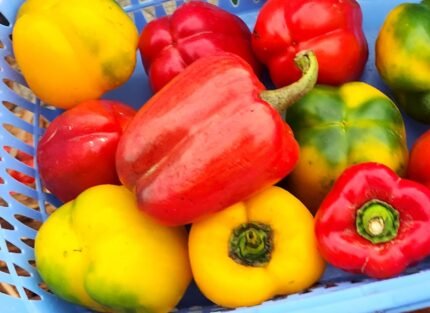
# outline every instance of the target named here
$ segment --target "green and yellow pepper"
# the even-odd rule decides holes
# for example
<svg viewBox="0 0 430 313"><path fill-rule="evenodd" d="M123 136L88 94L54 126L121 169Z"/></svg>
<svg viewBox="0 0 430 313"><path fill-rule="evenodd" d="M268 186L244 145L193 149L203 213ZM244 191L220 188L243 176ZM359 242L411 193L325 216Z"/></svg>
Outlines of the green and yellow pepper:
<svg viewBox="0 0 430 313"><path fill-rule="evenodd" d="M312 215L300 201L286 190L278 187L269 187L246 201L240 202L200 220L192 225L189 238L189 247L190 261L194 278L199 288L208 299L223 307L236 307L256 305L277 295L285 295L301 291L311 286L321 277L325 267L324 262L317 249L314 231L314 221Z"/></svg>
<svg viewBox="0 0 430 313"><path fill-rule="evenodd" d="M361 82L351 82L338 87L318 86L287 110L287 120L292 128L301 148L298 165L282 184L301 200L310 209L315 212L337 178L347 167L353 164L370 161L384 164L401 175L405 174L408 157L404 122L400 112L394 103L384 94L368 84Z"/></svg>
<svg viewBox="0 0 430 313"><path fill-rule="evenodd" d="M43 101L59 108L68 109L85 100L97 99L106 92L124 83L132 75L136 62L136 54L138 39L138 31L132 20L114 0L75 0L71 1L51 0L26 0L19 9L13 31L13 48L16 60L30 88Z"/></svg>
<svg viewBox="0 0 430 313"><path fill-rule="evenodd" d="M187 243L187 234L185 228L170 228L160 225L144 213L138 210L134 195L123 186L100 185L86 190L73 201L68 202L53 213L41 227L35 240L35 254L37 268L42 278L54 293L64 299L100 312L125 312L129 313L168 312L175 307L183 295L191 279L191 273L188 256Z"/></svg>
<svg viewBox="0 0 430 313"><path fill-rule="evenodd" d="M425 123L430 124L430 15L430 0L424 0L420 3L403 3L393 9L387 16L377 38L375 50L376 66L382 78L385 82L393 91L397 101L412 118Z"/></svg>

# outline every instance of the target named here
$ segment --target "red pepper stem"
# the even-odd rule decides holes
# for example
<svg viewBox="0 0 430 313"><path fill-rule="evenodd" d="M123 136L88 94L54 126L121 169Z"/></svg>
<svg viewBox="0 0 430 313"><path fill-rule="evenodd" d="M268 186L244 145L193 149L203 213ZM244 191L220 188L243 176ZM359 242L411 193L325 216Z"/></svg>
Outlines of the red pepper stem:
<svg viewBox="0 0 430 313"><path fill-rule="evenodd" d="M274 90L265 90L260 93L260 97L280 113L284 113L288 108L290 106L296 102L312 89L317 82L318 74L318 62L314 52L310 51L303 51L298 53L295 58L295 63L302 73L302 77L297 81L290 85Z"/></svg>
<svg viewBox="0 0 430 313"><path fill-rule="evenodd" d="M272 231L269 225L254 222L250 222L239 226L234 229L231 235L229 245L229 256L236 262L242 265L249 266L265 266L270 260L273 247L272 238Z"/></svg>
<svg viewBox="0 0 430 313"><path fill-rule="evenodd" d="M385 202L378 200L372 200L367 202L357 211L356 220L356 227L357 233L361 235L364 238L368 240L373 244L384 243L390 241L396 237L398 232L400 222L399 221L399 213L392 206Z"/></svg>

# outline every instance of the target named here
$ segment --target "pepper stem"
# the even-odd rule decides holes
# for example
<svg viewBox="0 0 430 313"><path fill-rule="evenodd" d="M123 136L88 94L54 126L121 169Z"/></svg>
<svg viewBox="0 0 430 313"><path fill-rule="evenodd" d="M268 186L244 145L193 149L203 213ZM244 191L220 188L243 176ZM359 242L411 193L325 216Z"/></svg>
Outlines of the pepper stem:
<svg viewBox="0 0 430 313"><path fill-rule="evenodd" d="M379 200L371 200L366 203L357 211L356 222L356 230L361 236L374 244L383 243L390 241L397 236L399 225L399 213L389 204Z"/></svg>
<svg viewBox="0 0 430 313"><path fill-rule="evenodd" d="M234 229L231 235L229 245L229 256L236 262L242 265L249 266L265 266L270 260L273 247L272 238L272 229L267 225L254 222L249 223L243 224Z"/></svg>
<svg viewBox="0 0 430 313"><path fill-rule="evenodd" d="M318 74L318 62L315 54L311 51L302 51L297 54L295 58L295 63L302 73L302 77L297 81L290 85L274 90L265 90L260 93L260 98L267 102L276 110L281 114L287 110L289 106L290 106L296 102L311 90L317 82Z"/></svg>

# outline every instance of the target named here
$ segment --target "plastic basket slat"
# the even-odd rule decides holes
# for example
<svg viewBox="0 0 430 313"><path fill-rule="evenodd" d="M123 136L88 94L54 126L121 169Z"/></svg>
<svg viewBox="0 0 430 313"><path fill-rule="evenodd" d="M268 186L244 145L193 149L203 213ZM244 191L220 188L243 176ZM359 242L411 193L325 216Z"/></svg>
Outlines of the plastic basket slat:
<svg viewBox="0 0 430 313"><path fill-rule="evenodd" d="M16 17L17 9L24 1L25 0L0 0L0 8L1 8L0 12L8 19L9 23L11 23L12 24L7 27L12 27L12 25Z"/></svg>
<svg viewBox="0 0 430 313"><path fill-rule="evenodd" d="M13 69L10 67L8 63L5 63L8 65L3 67L2 79L4 77L12 81L22 85L25 86L27 86L27 84L23 77Z"/></svg>
<svg viewBox="0 0 430 313"><path fill-rule="evenodd" d="M399 313L410 312L422 309L423 308L430 308L430 300L425 300L427 301L419 302L414 302L414 303L403 306L395 307L397 308L390 309L383 311L386 313ZM424 312L420 311L422 312L420 313L426 313Z"/></svg>
<svg viewBox="0 0 430 313"><path fill-rule="evenodd" d="M2 111L7 110L3 105L3 101L7 100L5 101L12 103L21 107L29 111L33 111L34 109L34 104L30 102L23 97L18 95L8 87L5 86L7 85L0 85L1 86L0 91L0 95L1 99L6 99L1 101L0 106L0 113L2 114L6 114ZM58 113L55 114L58 115Z"/></svg>
<svg viewBox="0 0 430 313"><path fill-rule="evenodd" d="M405 308L410 304L417 302L424 303L423 301L429 299L428 290L428 281L430 278L430 271L388 280L359 285L353 288L342 289L313 296L302 297L302 298L297 297L283 300L271 301L265 303L265 308L261 311L273 313L297 312L304 313L322 313L345 312L351 313L368 312L379 312L391 308L401 307ZM248 313L253 312L253 308L237 309L237 313Z"/></svg>
<svg viewBox="0 0 430 313"><path fill-rule="evenodd" d="M37 231L18 220L17 216L23 216L35 221L44 221L47 217L45 205L49 203L57 207L60 203L53 195L44 193L37 170L29 167L12 157L3 147L10 146L24 152L34 155L38 140L44 131L38 121L42 117L50 121L61 112L41 105L40 100L32 101L19 95L5 84L4 80L12 81L19 85L27 86L20 73L9 65L5 58L13 55L10 36L18 7L22 4L24 0L0 0L0 12L10 22L8 26L0 25L0 40L4 46L0 50L0 118L1 122L0 133L0 176L4 182L0 184L0 217L13 226L13 230L0 228L0 261L5 262L8 273L0 272L0 283L6 283L17 288L20 299L0 293L0 313L24 312L41 313L90 313L87 309L65 302L40 287L41 281L37 271L31 263L34 259L34 249L22 240L26 238L34 239ZM430 306L430 260L425 260L407 271L404 275L389 280L377 281L329 267L318 284L305 292L275 299L255 307L238 309L234 312L269 312L273 313L298 312L373 312L377 311L400 312ZM374 67L374 43L384 17L392 8L404 0L360 0L364 17L364 27L370 50L369 59L361 80L376 86L384 92L388 92L387 87L383 84ZM123 86L106 94L106 98L117 99L138 108L151 96L147 80L139 55L138 62L132 78ZM149 20L166 14L165 0L130 0L124 9L134 20L140 32ZM240 16L252 30L258 12L265 0L239 0L236 5L230 0L219 0L218 5ZM213 305L200 294L193 283L178 307L180 313L225 311ZM405 116L409 145L428 127L417 123ZM33 114L33 122L28 122L16 117L3 103L10 102ZM12 169L36 178L34 189L18 182L7 172ZM3 127L8 124L32 134L32 142L26 143L17 138ZM15 198L17 194L30 198L38 205L39 210L31 209ZM38 300L28 299L26 289L40 296ZM10 243L21 251L13 254L8 251ZM19 276L16 265L31 276ZM185 0L168 0L178 6ZM144 8L149 9L154 15L141 13Z"/></svg>

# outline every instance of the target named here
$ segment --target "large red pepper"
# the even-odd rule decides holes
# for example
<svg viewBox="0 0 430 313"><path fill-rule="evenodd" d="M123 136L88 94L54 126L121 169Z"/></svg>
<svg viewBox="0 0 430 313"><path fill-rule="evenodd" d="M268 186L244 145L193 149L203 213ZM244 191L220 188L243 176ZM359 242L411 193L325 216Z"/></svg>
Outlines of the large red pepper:
<svg viewBox="0 0 430 313"><path fill-rule="evenodd" d="M327 261L335 266L347 271L362 273L375 278L387 278L400 274L408 265L416 263L430 254L430 190L423 185L413 181L401 178L385 165L374 163L362 163L350 167L340 176L323 202L316 216L316 235L320 252Z"/></svg>
<svg viewBox="0 0 430 313"><path fill-rule="evenodd" d="M140 37L139 46L143 64L148 75L152 89L157 92L174 77L181 72L190 64L199 58L223 51L234 53L245 59L254 69L257 74L260 70L260 66L253 53L251 43L251 33L247 26L239 17L212 4L200 1L192 1L181 6L170 16L166 16L152 21L145 26Z"/></svg>
<svg viewBox="0 0 430 313"><path fill-rule="evenodd" d="M359 79L368 57L368 46L362 28L362 13L359 4L354 0L268 0L260 11L256 23L252 43L255 52L260 61L268 66L272 80L277 87L284 86L298 79L300 74L294 66L293 58L298 51L312 49L317 56L319 67L318 82L323 84L338 85L345 82Z"/></svg>
<svg viewBox="0 0 430 313"><path fill-rule="evenodd" d="M291 130L278 112L284 110L311 89L316 82L317 64L315 56L309 52L302 55L296 60L304 72L303 77L297 82L280 90L267 91L258 79L249 64L234 54L217 55L199 59L162 89L141 108L121 138L117 152L117 169L121 182L127 187L136 191L139 207L165 224L176 225L189 223L208 213L223 209L275 183L287 175L297 163L299 148Z"/></svg>

